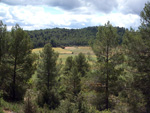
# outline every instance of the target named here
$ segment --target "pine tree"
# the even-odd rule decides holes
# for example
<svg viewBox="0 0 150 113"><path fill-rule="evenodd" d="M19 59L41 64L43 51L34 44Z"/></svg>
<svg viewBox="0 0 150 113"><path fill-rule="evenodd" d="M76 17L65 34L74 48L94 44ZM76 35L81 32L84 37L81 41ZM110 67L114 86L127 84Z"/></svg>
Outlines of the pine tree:
<svg viewBox="0 0 150 113"><path fill-rule="evenodd" d="M69 75L70 71L73 67L75 65L74 62L73 58L74 57L71 56L67 57L67 58L65 62L65 65L63 71L64 69L64 75L67 75L65 76Z"/></svg>
<svg viewBox="0 0 150 113"><path fill-rule="evenodd" d="M43 47L45 48L41 51L43 52L40 52L40 60L38 64L38 68L37 73L38 71L37 75L39 80L38 79L39 84L38 82L39 87L44 86L44 84L47 88L48 89L52 89L53 85L54 86L56 75L57 77L56 72L56 63L58 58L58 54L56 53L55 53L50 44L47 44Z"/></svg>
<svg viewBox="0 0 150 113"><path fill-rule="evenodd" d="M120 83L119 83L122 88L121 89L119 95L120 95L119 98L121 98L122 102L123 103L127 103L128 105L128 107L126 106L127 109L125 109L129 111L127 112L133 112L140 113L145 111L142 111L146 108L144 106L145 104L143 96L144 98L144 96L140 90L138 89L140 88L136 88L136 85L140 83L138 81L136 84L136 82L138 79L139 75L138 66L142 65L140 64L141 61L140 56L139 58L141 52L139 52L143 49L144 45L143 40L139 31L135 31L135 30L131 28L130 30L126 30L125 34L123 38L123 50L125 57L124 55L124 60L122 64L121 68L123 68L122 72L120 76ZM135 96L133 98L133 95L137 95Z"/></svg>
<svg viewBox="0 0 150 113"><path fill-rule="evenodd" d="M77 67L77 71L81 74L81 77L85 77L86 73L89 71L89 67L90 67L87 60L86 59L85 55L83 53L79 53L78 56L76 56L74 60L75 60L75 64L73 64Z"/></svg>
<svg viewBox="0 0 150 113"><path fill-rule="evenodd" d="M0 21L0 86L1 88L0 89L4 89L2 88L3 86L2 85L6 75L5 73L9 70L6 69L8 68L6 64L6 57L8 56L6 56L8 53L8 38L7 33L8 35L7 30L7 26L2 23L4 22Z"/></svg>
<svg viewBox="0 0 150 113"><path fill-rule="evenodd" d="M40 57L39 61L40 60L38 64L37 75L38 80L37 85L38 90L40 91L41 95L40 99L42 100L39 101L39 105L43 107L45 103L46 104L47 104L50 110L51 109L55 109L59 104L59 99L57 95L56 97L57 91L55 89L56 80L57 72L56 65L58 57L58 55L59 54L55 53L50 44L46 44L44 47L44 49L40 53Z"/></svg>
<svg viewBox="0 0 150 113"><path fill-rule="evenodd" d="M133 86L136 91L141 91L144 96L144 100L146 101L146 112L149 113L150 111L150 107L149 109L150 103L150 75L149 77L150 71L150 31L149 33L150 27L150 2L149 2L147 3L146 3L144 8L140 15L141 17L141 26L139 27L139 31L134 31L132 28L130 31L126 32L124 40L128 53L129 59L130 57L129 65L137 69L135 70L134 71L134 79ZM144 105L143 102L142 104ZM143 112L145 112L144 110Z"/></svg>
<svg viewBox="0 0 150 113"><path fill-rule="evenodd" d="M80 73L79 73L75 64L76 64L74 58L71 56L69 56L66 60L65 65L63 71L64 71L63 75L64 74L62 81L63 84L62 85L64 86L65 90L65 97L71 101L75 102L76 98L78 95L80 91L81 86L80 83L80 77L81 79Z"/></svg>
<svg viewBox="0 0 150 113"><path fill-rule="evenodd" d="M26 32L21 29L17 23L16 26L12 28L11 32L11 36L9 52L10 56L9 57L9 64L11 68L10 72L11 71L13 72L9 73L13 75L12 76L10 83L10 87L8 87L9 96L7 97L14 101L23 99L23 96L27 87L27 82L33 73L34 71L34 67L33 65L34 59L31 53L31 47L30 39Z"/></svg>
<svg viewBox="0 0 150 113"><path fill-rule="evenodd" d="M0 23L0 64L2 59L2 58L5 53L6 53L6 35L7 29L6 24L5 26L1 20Z"/></svg>
<svg viewBox="0 0 150 113"><path fill-rule="evenodd" d="M145 5L144 9L142 11L140 17L141 15L141 26L139 28L140 34L141 32L141 37L137 39L140 41L140 42L137 48L134 44L134 48L136 49L133 50L136 55L133 56L134 60L135 60L134 64L137 68L138 72L138 76L137 74L135 81L136 80L134 85L135 85L136 88L141 90L145 97L146 103L146 107L147 113L149 113L150 111L150 106L149 108L150 104L150 2L147 2Z"/></svg>
<svg viewBox="0 0 150 113"><path fill-rule="evenodd" d="M112 27L112 26L109 22L103 27L99 27L98 30L97 36L95 41L94 42L92 46L92 48L97 57L97 59L100 64L100 76L103 76L102 79L105 77L105 90L106 94L105 97L106 109L110 108L109 107L109 95L110 91L109 86L110 86L109 84L113 78L114 74L114 66L112 57L115 52L115 48L118 46L119 42L116 29Z"/></svg>
<svg viewBox="0 0 150 113"><path fill-rule="evenodd" d="M81 80L84 76L85 78L85 76L89 70L89 65L84 54L83 53L79 53L78 55L73 58L72 56L67 58L65 64L63 71L64 70L63 80L62 78L63 85L65 88L66 97L72 100L73 101L75 101L77 99L79 92L80 94L81 88Z"/></svg>

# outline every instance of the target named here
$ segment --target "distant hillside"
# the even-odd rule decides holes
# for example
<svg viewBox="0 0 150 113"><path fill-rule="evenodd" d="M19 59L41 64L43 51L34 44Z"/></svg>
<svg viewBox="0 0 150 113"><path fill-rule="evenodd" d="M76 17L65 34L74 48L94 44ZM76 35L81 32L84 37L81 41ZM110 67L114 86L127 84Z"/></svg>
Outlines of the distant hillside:
<svg viewBox="0 0 150 113"><path fill-rule="evenodd" d="M31 38L32 42L33 42L34 48L41 47L43 47L46 43L50 42L51 43L53 47L60 46L84 46L89 45L89 41L94 39L95 37L96 39L96 34L98 30L98 27L86 27L88 28L76 29L69 29L61 28L45 29L41 30L27 31L27 32ZM121 39L125 31L125 28L121 28L117 27L118 33L120 36Z"/></svg>

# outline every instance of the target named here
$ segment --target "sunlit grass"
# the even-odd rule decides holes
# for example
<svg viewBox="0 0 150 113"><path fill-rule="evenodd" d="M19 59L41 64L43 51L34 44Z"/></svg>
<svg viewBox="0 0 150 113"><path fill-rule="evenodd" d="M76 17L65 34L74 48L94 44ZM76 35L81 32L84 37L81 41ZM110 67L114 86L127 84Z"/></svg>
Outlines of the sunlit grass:
<svg viewBox="0 0 150 113"><path fill-rule="evenodd" d="M64 49L72 51L74 54L79 54L81 52L85 54L89 54L94 55L93 51L92 51L91 47L87 46L76 46L72 47L67 47Z"/></svg>
<svg viewBox="0 0 150 113"><path fill-rule="evenodd" d="M61 59L63 64L64 64L67 57L72 56L73 57L77 55L82 52L82 54L83 52L88 59L89 55L91 59L96 61L96 56L92 50L91 47L87 46L74 46L72 47L65 47L65 49L63 49L59 47L53 48L54 51L59 53L59 59ZM43 48L35 48L37 49L33 49L32 52L35 53L39 54L39 51L42 51Z"/></svg>
<svg viewBox="0 0 150 113"><path fill-rule="evenodd" d="M61 47L56 47L58 48L53 48L54 51L59 53L66 54L64 53L68 54L71 54L72 52L68 50L60 48ZM41 52L43 48L35 48L37 49L33 49L32 52L37 53L39 53L40 50Z"/></svg>
<svg viewBox="0 0 150 113"><path fill-rule="evenodd" d="M61 54L72 54L72 52L68 50L57 47L58 48L53 48L54 50L55 51Z"/></svg>
<svg viewBox="0 0 150 113"><path fill-rule="evenodd" d="M39 51L40 51L44 48L35 48L37 49L33 49L32 52L35 53L39 53Z"/></svg>

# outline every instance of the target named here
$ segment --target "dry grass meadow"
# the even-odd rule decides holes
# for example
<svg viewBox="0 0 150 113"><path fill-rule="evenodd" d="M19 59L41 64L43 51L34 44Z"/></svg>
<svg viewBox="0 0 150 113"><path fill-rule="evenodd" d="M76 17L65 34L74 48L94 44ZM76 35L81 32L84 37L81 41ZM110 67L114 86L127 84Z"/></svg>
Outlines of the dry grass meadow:
<svg viewBox="0 0 150 113"><path fill-rule="evenodd" d="M66 47L63 49L59 47L53 48L55 52L58 52L59 54L59 59L61 59L63 63L64 63L67 57L69 56L73 56L73 57L77 55L81 52L85 54L87 58L89 58L93 60L96 60L96 57L94 53L91 48L92 47L84 46L75 46L71 47ZM35 53L39 54L39 50L40 51L44 48L35 48L37 49L33 49L32 52Z"/></svg>

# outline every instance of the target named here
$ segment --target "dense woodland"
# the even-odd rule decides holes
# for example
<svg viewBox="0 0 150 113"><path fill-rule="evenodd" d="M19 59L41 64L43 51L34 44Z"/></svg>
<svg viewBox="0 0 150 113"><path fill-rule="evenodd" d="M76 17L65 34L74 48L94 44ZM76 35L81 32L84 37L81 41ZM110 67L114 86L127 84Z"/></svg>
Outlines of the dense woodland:
<svg viewBox="0 0 150 113"><path fill-rule="evenodd" d="M27 32L18 26L12 27L11 33L7 31L7 26L1 22L0 25L0 113L9 105L13 107L7 109L22 113L22 112L29 113L150 113L150 2L147 2L141 14L141 24L136 32L134 29L126 30L121 29L121 34L119 35L117 28L112 26L110 22L107 22L103 27L99 26L96 34L96 27L93 27L80 30L76 30L58 29L33 31ZM51 44L49 43L51 39L61 45L81 45L71 43L72 39L76 40L75 33L83 42L88 38L90 41L90 45L97 58L97 62L90 63L83 53L81 53L74 57L69 56L64 64L58 61L59 54L54 51ZM43 50L38 54L32 53L33 45L32 40L38 40L45 41ZM34 47L43 47L35 41ZM68 35L64 42L65 34ZM84 43L87 45L88 41ZM60 40L56 41L55 38ZM122 38L119 36L123 35Z"/></svg>
<svg viewBox="0 0 150 113"><path fill-rule="evenodd" d="M50 43L51 43L52 47L70 46L88 46L90 41L94 40L98 31L98 27L87 27L89 28L75 29L71 29L59 28L49 29L41 30L27 31L27 32L31 38L31 40L33 44L34 48L40 47L44 47L45 44ZM125 28L116 27L118 35L120 36L120 40L121 40L125 32ZM103 27L102 25L101 27Z"/></svg>

